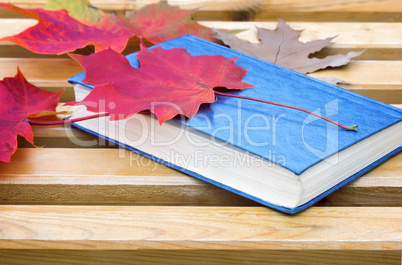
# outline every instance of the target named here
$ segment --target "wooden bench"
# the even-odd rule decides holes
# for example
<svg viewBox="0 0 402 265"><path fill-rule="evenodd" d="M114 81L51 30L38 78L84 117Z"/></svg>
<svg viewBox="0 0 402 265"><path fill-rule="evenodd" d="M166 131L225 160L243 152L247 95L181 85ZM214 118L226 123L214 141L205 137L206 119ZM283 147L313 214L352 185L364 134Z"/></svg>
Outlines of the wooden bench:
<svg viewBox="0 0 402 265"><path fill-rule="evenodd" d="M20 147L9 164L0 162L0 264L214 264L401 264L402 234L402 155L396 156L302 213L292 216L280 213L228 192L125 151L114 148L90 135L67 126L55 126L50 128L34 127L36 145L45 147L40 149L31 148L24 140L19 141ZM255 40L253 25L274 28L279 17L298 29L305 29L301 39L308 40L338 35L331 47L324 50L321 54L330 54L352 50L366 49L365 53L345 67L317 72L311 75L317 77L336 77L350 82L345 88L402 108L402 1L323 0L289 1L272 0L203 1L197 6L194 1L170 1L185 7L201 7L194 17L207 26L219 28L252 28L239 34L248 40ZM18 65L30 82L44 89L57 91L66 86L66 91L61 98L62 102L73 100L72 86L65 82L70 76L81 71L80 66L66 56L37 55L11 43L0 42L0 78L15 75ZM35 22L0 9L0 37L17 33ZM95 6L120 12L152 2L121 0L114 1L92 0ZM43 7L45 0L31 1L17 0L11 2L22 7ZM92 144L86 147L74 144L70 139L71 135Z"/></svg>

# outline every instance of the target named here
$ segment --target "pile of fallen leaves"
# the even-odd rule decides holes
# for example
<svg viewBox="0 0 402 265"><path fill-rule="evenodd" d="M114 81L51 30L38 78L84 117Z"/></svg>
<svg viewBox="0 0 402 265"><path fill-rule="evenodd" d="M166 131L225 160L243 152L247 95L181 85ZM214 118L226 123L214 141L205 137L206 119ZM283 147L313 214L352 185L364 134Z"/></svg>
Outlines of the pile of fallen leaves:
<svg viewBox="0 0 402 265"><path fill-rule="evenodd" d="M186 34L191 34L218 43L223 43L239 51L303 73L311 72L330 66L346 65L351 57L359 55L358 53L330 56L323 59L309 58L310 54L314 53L329 45L332 38L308 43L298 42L300 31L294 31L281 20L276 30L258 29L261 43L253 44L226 32L212 29L201 25L192 19L193 10L183 10L163 2L146 6L136 11L130 11L123 15L103 11L92 6L88 0L60 1L50 0L44 9L25 9L9 4L0 3L0 8L8 9L28 17L38 20L37 24L14 36L3 37L0 41L11 41L36 53L51 54L60 54L73 51L92 44L97 52L89 56L70 54L70 56L80 62L87 72L85 81L95 85L93 90L81 104L100 99L119 101L119 107L107 111L120 117L127 117L146 109L150 109L150 103L157 101L169 101L180 107L180 112L166 105L162 105L153 111L161 122L180 114L190 117L196 114L201 103L213 103L215 99L214 87L225 87L229 89L242 89L253 86L241 81L247 71L234 64L235 58L226 58L219 55L211 56L192 56L183 49L164 50L163 48L147 49L143 44L137 55L141 63L141 69L132 68L126 58L121 54L130 39L136 40L139 45L143 40L153 45ZM0 161L8 161L17 148L17 135L22 135L33 145L33 133L28 119L39 116L54 115L59 96L64 91L54 93L42 90L27 82L18 69L17 76L5 78L0 82L0 95L3 102L0 106L0 138ZM203 74L206 70L209 74L207 79ZM136 89L127 90L127 86ZM89 110L97 112L97 108ZM133 81L136 85L130 86Z"/></svg>

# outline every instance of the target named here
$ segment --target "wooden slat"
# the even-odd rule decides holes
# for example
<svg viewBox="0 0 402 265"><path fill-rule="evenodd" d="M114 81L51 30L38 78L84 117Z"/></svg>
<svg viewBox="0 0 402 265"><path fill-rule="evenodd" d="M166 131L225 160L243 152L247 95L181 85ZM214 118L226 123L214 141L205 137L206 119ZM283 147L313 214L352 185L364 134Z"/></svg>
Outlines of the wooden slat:
<svg viewBox="0 0 402 265"><path fill-rule="evenodd" d="M280 18L289 21L312 22L358 22L402 22L401 12L397 10L390 12L373 12L375 11L367 12L342 12L332 11L316 12L278 11L264 10L257 6L247 10L230 11L210 10L200 10L193 13L192 18L198 21L214 21L218 20L223 21L276 21ZM5 9L0 9L0 16L6 18L25 18L22 15ZM111 10L114 12L120 14L124 14L125 10Z"/></svg>
<svg viewBox="0 0 402 265"><path fill-rule="evenodd" d="M402 48L400 42L398 42L399 35L396 33L401 31L402 23L315 23L296 23L288 23L294 28L299 30L306 29L301 38L302 41L308 41L339 35L334 40L335 43L318 54L322 56L340 53L345 53L349 51L358 51L366 49L364 53L355 59L362 60L402 60ZM237 35L240 37L255 42L257 41L255 26L271 29L275 28L277 22L233 22L211 21L203 21L200 23L213 28L232 29L249 29ZM0 25L3 29L0 33L0 37L9 36L16 34L28 27L35 25L36 21L29 19L0 19ZM0 57L40 57L40 55L31 52L12 43L11 42L0 42ZM136 47L129 45L124 54L136 51ZM65 58L68 56L41 55L41 57L56 58Z"/></svg>
<svg viewBox="0 0 402 265"><path fill-rule="evenodd" d="M0 249L34 249L127 250L131 249L186 250L299 250L335 250L339 249L350 250L400 250L402 246L402 235L399 230L402 219L402 208L386 207L374 207L311 208L295 216L290 216L262 207L213 207L105 206L0 206L0 222L2 226L0 237Z"/></svg>
<svg viewBox="0 0 402 265"><path fill-rule="evenodd" d="M366 1L353 0L349 1L341 0L334 1L326 0L322 1L314 0L303 1L299 0L289 0L285 1L277 0L228 0L212 1L208 0L198 1L170 0L169 3L173 5L178 5L182 8L201 9L193 15L196 19L217 20L275 20L279 17L284 19L296 21L347 21L351 22L358 21L402 21L401 13L402 9L399 0L388 0L378 1L374 0ZM158 2L158 0L143 0L139 1L121 0L110 1L100 0L93 0L92 3L99 8L121 12L140 8L147 4ZM12 0L11 2L22 7L29 8L44 7L46 0L27 1L25 0ZM10 11L0 10L0 14L4 17L21 17ZM9 2L5 0L0 0L0 2Z"/></svg>
<svg viewBox="0 0 402 265"><path fill-rule="evenodd" d="M146 158L122 149L56 149L51 148L33 149L22 148L12 157L12 164L1 164L0 191L0 204L115 204L126 205L130 204L143 205L259 205L246 199L161 165ZM402 154L400 154L365 175L327 198L320 204L350 206L358 205L373 206L402 206L402 177L397 173L402 171Z"/></svg>
<svg viewBox="0 0 402 265"><path fill-rule="evenodd" d="M7 42L0 42L0 58L4 57L9 58L69 58L67 54L60 55L38 54L32 52L20 46ZM365 49L364 53L359 56L354 58L354 60L402 60L402 49L396 48L390 48L386 49L378 48L368 48L370 49ZM330 46L324 49L315 55L319 57L324 57L329 55L340 54L344 54L351 51L357 52L362 50L362 48L335 48ZM137 51L139 47L129 44L126 48L122 53L126 55ZM93 51L93 47L87 47L80 52L86 55L90 54L89 50Z"/></svg>
<svg viewBox="0 0 402 265"><path fill-rule="evenodd" d="M314 22L335 22L339 21L344 22L389 22L402 22L401 12L396 10L395 12L338 12L334 11L326 12L289 12L285 11L281 12L271 11L267 10L266 12L258 12L249 19L247 20L264 21L275 21L279 18L283 19L286 21ZM211 20L216 20L216 16L212 16L211 11L206 14L208 15L200 14L198 19ZM234 20L233 18L226 20Z"/></svg>
<svg viewBox="0 0 402 265"><path fill-rule="evenodd" d="M236 12L257 9L261 0L221 0L217 1L205 0L202 1L167 1L172 5L177 5L184 9L189 9L198 10L193 16L196 20L203 19L211 20L214 19L219 19L232 20ZM106 1L100 0L102 1L91 1L95 6L106 11L113 11L122 14L126 11L131 10L136 10L146 5L159 2L159 0L155 1L144 1L140 0L134 1L124 0ZM26 8L42 8L45 6L46 0L29 1L9 1L18 6ZM14 17L21 18L22 16L11 11L0 9L0 16L5 17ZM9 2L4 0L0 0L0 2Z"/></svg>
<svg viewBox="0 0 402 265"><path fill-rule="evenodd" d="M4 264L26 264L31 265L34 260L35 265L62 264L132 264L136 265L151 264L158 264L175 265L179 263L185 265L235 264L245 264L243 265L256 264L308 265L315 264L338 265L352 264L355 265L400 265L401 259L400 251L396 250L392 251L370 251L346 250L342 251L338 250L305 250L301 251L293 250L236 250L232 251L214 250L129 250L104 250L100 251L94 250L39 250L14 249L10 250L0 250L0 255Z"/></svg>
<svg viewBox="0 0 402 265"><path fill-rule="evenodd" d="M295 30L304 30L300 38L303 42L337 36L330 47L341 48L402 48L400 37L402 33L401 27L402 23L353 23L331 22L291 22L287 23ZM257 34L256 26L269 29L275 29L278 22L232 22L210 21L202 21L203 25L214 28L233 29L248 29L236 35L252 42L257 42Z"/></svg>
<svg viewBox="0 0 402 265"><path fill-rule="evenodd" d="M256 6L264 10L308 12L322 12L326 11L347 12L395 12L397 11L402 12L402 3L397 0L385 0L381 1L375 0L367 0L363 2L358 0L289 0L285 1L279 0L218 0L219 1L205 0L196 2L188 0L169 0L168 3L172 5L178 5L182 7L191 9L198 8L205 10L227 10L234 9L238 10L245 9ZM148 4L160 2L158 0L139 0L135 1L125 0L116 0L112 1L102 0L93 0L90 2L98 8L118 10L136 9ZM5 3L10 2L14 4L28 8L42 7L46 4L46 0L36 0L32 1L22 0L0 0Z"/></svg>
<svg viewBox="0 0 402 265"><path fill-rule="evenodd" d="M297 30L305 29L300 38L301 41L310 41L316 39L320 39L337 36L333 41L333 48L388 48L402 48L400 37L402 33L402 23L352 23L330 22L310 23L312 22L289 22L289 26ZM213 21L200 21L200 23L208 27L226 29L246 29L248 30L238 34L238 36L253 42L257 41L255 26L271 29L276 28L277 22L235 22ZM36 20L28 19L8 19L2 18L0 21L0 38L17 34L27 28L36 24ZM10 45L10 42L0 42L3 45Z"/></svg>
<svg viewBox="0 0 402 265"><path fill-rule="evenodd" d="M156 204L173 205L219 204L219 200L224 204L239 202L239 198L235 196L190 177L125 150L65 149L44 149L39 150L31 149L19 149L13 158L14 164L2 164L1 175L0 193L2 203L15 203L90 204L127 204L148 205ZM20 161L26 161L21 165L17 165ZM74 170L72 170L70 162L74 164Z"/></svg>
<svg viewBox="0 0 402 265"><path fill-rule="evenodd" d="M289 0L285 1L277 0L264 0L253 18L257 20L265 19L273 19L280 18L297 21L342 21L346 22L365 21L369 22L392 21L401 21L402 5L400 1L396 0L386 0L382 1L372 0L364 1L354 0L350 1L346 0L334 0L336 1L326 0L322 1L318 0Z"/></svg>
<svg viewBox="0 0 402 265"><path fill-rule="evenodd" d="M397 11L402 12L402 3L397 0L385 0L381 1L375 0L368 0L364 1L354 0L291 0L284 1L280 0L264 0L262 3L262 8L278 11L318 12L330 11L343 12L374 12L393 12Z"/></svg>
<svg viewBox="0 0 402 265"><path fill-rule="evenodd" d="M352 85L396 85L400 85L402 82L400 78L400 74L402 69L402 62L398 61L351 61L349 64L343 67L339 68L326 69L325 71L319 71L308 75L315 77L329 77L334 76L341 79L350 81ZM397 86L393 88L398 90Z"/></svg>
<svg viewBox="0 0 402 265"><path fill-rule="evenodd" d="M37 24L37 20L24 18L22 19L13 19L1 18L0 21L1 29L0 34L0 38L4 38L3 37L15 35L23 31L27 28L31 27ZM9 45L9 43L7 42L0 42L2 46L3 45Z"/></svg>
<svg viewBox="0 0 402 265"><path fill-rule="evenodd" d="M258 6L262 0L220 0L216 1L208 0L199 1L181 0L169 0L168 3L172 5L176 5L182 8L187 9L214 10L218 11L225 10L247 10L254 7ZM112 1L102 0L92 0L91 3L95 6L102 9L113 10L133 10L138 9L144 6L149 4L158 3L160 0L138 0L134 1L126 0L116 0ZM36 0L32 1L20 0L0 0L0 3L7 3L9 2L24 8L36 8L38 7L43 8L47 1L45 0Z"/></svg>
<svg viewBox="0 0 402 265"><path fill-rule="evenodd" d="M69 77L83 71L80 65L74 60L69 58L63 59L53 59L7 58L0 58L0 78L15 76L18 66L27 79L34 84L41 87L73 87L67 81Z"/></svg>

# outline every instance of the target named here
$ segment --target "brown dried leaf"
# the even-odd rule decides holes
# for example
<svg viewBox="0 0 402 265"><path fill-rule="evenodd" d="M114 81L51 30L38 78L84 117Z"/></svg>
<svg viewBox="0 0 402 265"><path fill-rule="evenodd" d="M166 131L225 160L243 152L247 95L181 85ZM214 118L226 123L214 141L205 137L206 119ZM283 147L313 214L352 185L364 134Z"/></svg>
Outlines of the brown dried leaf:
<svg viewBox="0 0 402 265"><path fill-rule="evenodd" d="M325 47L331 45L331 42L334 37L321 40L317 40L305 43L299 41L298 39L302 31L292 30L283 20L279 20L278 27L274 30L270 30L257 27L260 43L252 43L246 40L242 40L235 36L224 32L215 30L218 37L227 45L236 50L287 68L305 74L329 67L337 67L347 64L351 58L359 55L364 51L358 52L350 52L346 54L341 54L329 56L322 59L316 58L309 58L309 55L319 51Z"/></svg>

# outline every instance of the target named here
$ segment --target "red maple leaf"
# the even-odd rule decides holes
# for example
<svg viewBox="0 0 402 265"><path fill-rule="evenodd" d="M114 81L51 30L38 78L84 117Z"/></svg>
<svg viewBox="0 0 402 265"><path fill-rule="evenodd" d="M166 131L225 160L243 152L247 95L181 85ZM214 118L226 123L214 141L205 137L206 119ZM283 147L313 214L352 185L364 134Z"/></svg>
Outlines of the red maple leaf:
<svg viewBox="0 0 402 265"><path fill-rule="evenodd" d="M158 47L151 49L142 49L136 54L140 62L140 68L133 68L124 56L110 49L88 56L69 54L75 59L86 69L86 78L82 81L96 86L84 100L75 104L87 106L88 110L95 112L107 112L111 114L110 119L114 120L127 118L143 110L149 110L157 116L160 124L178 114L182 114L188 117L195 115L201 103L213 103L215 99L214 87L225 87L229 89L243 89L253 86L241 81L247 70L235 65L236 58L228 58L218 55L210 55L192 56L184 49L176 48L169 50ZM72 101L69 105L75 105Z"/></svg>
<svg viewBox="0 0 402 265"><path fill-rule="evenodd" d="M168 40L177 37L187 34L190 34L213 42L217 42L217 39L213 37L214 33L211 28L203 26L192 19L193 10L184 10L177 6L170 6L165 0L158 3L145 6L137 11L131 11L126 13L126 18L129 25L138 36L144 37L154 44L160 43Z"/></svg>
<svg viewBox="0 0 402 265"><path fill-rule="evenodd" d="M93 44L97 50L102 50L110 47L118 51L122 51L125 47L128 39L135 34L123 26L117 29L110 27L111 20L109 16L103 17L96 27L86 25L70 17L66 10L53 11L49 11L41 9L23 9L11 4L0 3L0 7L11 10L31 18L38 20L38 24L29 28L17 35L5 37L0 40L10 41L20 45L36 53L55 54L59 54L78 49L90 44Z"/></svg>
<svg viewBox="0 0 402 265"><path fill-rule="evenodd" d="M203 26L192 20L191 15L194 11L189 11L183 10L178 7L171 6L164 2L159 3L146 6L135 12L127 12L126 16L119 16L113 13L102 13L98 21L94 22L81 18L77 20L71 17L66 10L51 11L38 8L36 9L26 9L20 8L12 4L0 3L0 8L4 8L21 14L28 17L38 20L39 23L14 36L8 36L1 39L0 40L13 42L26 48L36 53L53 54L60 54L82 48L88 45L94 45L96 51L101 51L109 47L119 52L123 51L130 37L136 36L140 36L144 37L152 43L155 44L186 34L191 34L208 40L217 42L217 39L212 37L214 34L210 28Z"/></svg>
<svg viewBox="0 0 402 265"><path fill-rule="evenodd" d="M37 116L44 112L50 112L54 113L60 96L63 91L56 93L43 90L29 83L18 69L17 75L13 78L7 77L0 81L0 97L2 100L0 107L0 161L9 162L11 155L17 150L17 135L21 135L29 142L33 145L33 133L30 125L27 119L30 116Z"/></svg>

